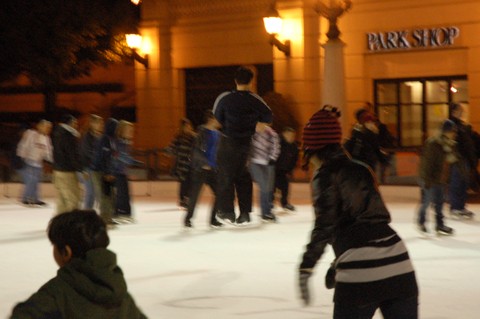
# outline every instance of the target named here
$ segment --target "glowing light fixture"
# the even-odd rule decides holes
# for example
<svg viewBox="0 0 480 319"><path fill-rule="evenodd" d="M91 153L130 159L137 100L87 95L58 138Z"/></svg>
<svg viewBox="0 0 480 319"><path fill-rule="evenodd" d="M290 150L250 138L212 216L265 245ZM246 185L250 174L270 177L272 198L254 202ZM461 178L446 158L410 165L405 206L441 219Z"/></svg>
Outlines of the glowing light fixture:
<svg viewBox="0 0 480 319"><path fill-rule="evenodd" d="M147 53L143 56L139 55L137 51L141 48L142 48L142 36L138 34L126 34L126 40L128 47L132 48L133 57L134 59L143 65L148 69L149 63L148 57L149 57Z"/></svg>
<svg viewBox="0 0 480 319"><path fill-rule="evenodd" d="M136 5L140 5L138 4L142 1L140 0L131 0L132 3Z"/></svg>
<svg viewBox="0 0 480 319"><path fill-rule="evenodd" d="M277 39L277 35L281 32L283 23L282 19L279 14L275 8L273 4L269 12L263 19L265 28L268 34L270 34L270 45L277 47L281 51L288 57L290 56L290 40L286 40L284 43Z"/></svg>

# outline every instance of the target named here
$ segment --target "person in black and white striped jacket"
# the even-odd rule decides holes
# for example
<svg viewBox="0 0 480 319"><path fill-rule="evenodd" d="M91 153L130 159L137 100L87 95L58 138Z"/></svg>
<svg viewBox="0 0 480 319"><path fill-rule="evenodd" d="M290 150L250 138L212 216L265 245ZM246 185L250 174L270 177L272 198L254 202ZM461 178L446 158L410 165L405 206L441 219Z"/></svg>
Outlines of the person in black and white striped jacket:
<svg viewBox="0 0 480 319"><path fill-rule="evenodd" d="M330 281L335 288L334 297L334 319L372 318L378 307L386 319L416 319L418 315L418 289L414 270L404 243L394 230L389 226L391 219L379 192L372 171L364 164L350 158L341 146L341 129L337 118L340 113L328 106L313 115L304 130L303 143L305 158L315 170L312 182L313 202L315 213L315 223L310 242L307 246L299 268L299 284L303 301L307 306L310 302L308 281L312 274L315 265L322 255L327 244L332 245L336 258L332 268L328 273L334 276Z"/></svg>
<svg viewBox="0 0 480 319"><path fill-rule="evenodd" d="M256 133L252 136L252 144L249 161L250 161L249 168L252 178L257 183L260 193L261 219L266 222L274 222L276 219L272 212L272 202L274 186L275 170L275 163L279 156L281 148L280 147L280 140L278 134L269 126L259 126Z"/></svg>

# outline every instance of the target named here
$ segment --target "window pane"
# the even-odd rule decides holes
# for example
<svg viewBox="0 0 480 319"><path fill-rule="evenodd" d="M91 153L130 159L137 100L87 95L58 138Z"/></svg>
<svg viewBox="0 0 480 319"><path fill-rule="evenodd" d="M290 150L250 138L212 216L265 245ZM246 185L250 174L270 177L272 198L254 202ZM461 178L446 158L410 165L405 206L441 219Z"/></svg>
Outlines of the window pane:
<svg viewBox="0 0 480 319"><path fill-rule="evenodd" d="M439 131L439 127L444 120L448 118L448 104L431 104L427 106L427 135L430 136L436 135Z"/></svg>
<svg viewBox="0 0 480 319"><path fill-rule="evenodd" d="M395 104L399 101L397 101L397 97L396 84L394 83L378 83L377 86L377 100L379 104Z"/></svg>
<svg viewBox="0 0 480 319"><path fill-rule="evenodd" d="M380 121L381 122L386 125L387 128L390 133L397 138L397 127L398 123L397 110L396 106L382 106L378 108L378 117Z"/></svg>
<svg viewBox="0 0 480 319"><path fill-rule="evenodd" d="M423 99L423 86L421 82L417 81L410 81L406 82L401 82L400 84L401 104L418 103L422 103Z"/></svg>
<svg viewBox="0 0 480 319"><path fill-rule="evenodd" d="M426 84L426 102L429 103L447 103L448 101L448 83L445 81L427 81Z"/></svg>
<svg viewBox="0 0 480 319"><path fill-rule="evenodd" d="M401 108L402 123L401 124L402 137L401 142L402 146L418 146L422 145L422 105L402 105Z"/></svg>
<svg viewBox="0 0 480 319"><path fill-rule="evenodd" d="M452 94L452 98L453 102L464 102L468 101L468 81L466 80L454 80L450 89Z"/></svg>

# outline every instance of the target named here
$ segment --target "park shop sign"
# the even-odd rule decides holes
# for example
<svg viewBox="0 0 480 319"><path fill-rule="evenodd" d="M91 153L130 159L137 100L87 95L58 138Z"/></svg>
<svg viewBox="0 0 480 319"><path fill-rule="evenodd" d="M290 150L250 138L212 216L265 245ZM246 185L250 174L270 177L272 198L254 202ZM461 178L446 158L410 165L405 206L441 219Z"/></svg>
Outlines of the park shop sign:
<svg viewBox="0 0 480 319"><path fill-rule="evenodd" d="M456 38L458 38L460 34L459 28L454 26L446 27L424 29L419 29L398 31L380 32L373 32L367 33L367 43L368 51L373 52L399 50L421 49L449 47L453 45Z"/></svg>

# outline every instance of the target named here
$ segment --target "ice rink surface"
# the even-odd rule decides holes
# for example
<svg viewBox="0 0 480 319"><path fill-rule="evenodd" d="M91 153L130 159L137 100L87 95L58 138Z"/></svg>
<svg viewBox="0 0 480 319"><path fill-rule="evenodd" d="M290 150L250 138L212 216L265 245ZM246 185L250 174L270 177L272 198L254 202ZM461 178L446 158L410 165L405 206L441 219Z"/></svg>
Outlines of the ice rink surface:
<svg viewBox="0 0 480 319"><path fill-rule="evenodd" d="M220 230L210 230L207 223L211 198L209 191L204 191L193 222L195 229L186 232L182 226L184 212L178 209L176 203L177 184L173 182L134 182L132 186L134 195L132 199L137 224L124 225L110 231L111 243L109 248L117 253L118 261L125 274L130 291L139 306L149 318L292 319L332 318L332 291L323 288L324 275L334 255L330 249L319 262L312 278L313 306L303 307L299 300L296 282L299 260L312 228L313 212L310 203L309 184L292 184L291 202L298 208L295 214L278 213L279 222L275 224L261 224L258 218L258 205L254 207L253 223L247 227L226 227ZM446 220L446 224L455 229L455 236L423 238L416 231L414 221L419 200L419 189L415 187L381 186L381 192L392 215L392 225L405 240L415 267L420 288L420 319L475 319L480 317L480 215L473 221ZM57 267L52 256L52 249L45 232L48 221L53 215L55 205L54 192L49 184L42 185L43 198L50 206L46 208L27 208L18 204L19 185L0 185L3 193L0 200L0 318L7 318L14 304L27 298L56 273ZM480 204L470 204L469 209L480 213ZM378 312L374 318L383 318Z"/></svg>

